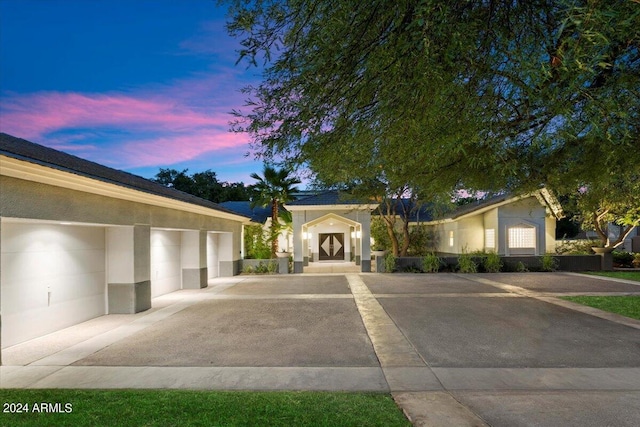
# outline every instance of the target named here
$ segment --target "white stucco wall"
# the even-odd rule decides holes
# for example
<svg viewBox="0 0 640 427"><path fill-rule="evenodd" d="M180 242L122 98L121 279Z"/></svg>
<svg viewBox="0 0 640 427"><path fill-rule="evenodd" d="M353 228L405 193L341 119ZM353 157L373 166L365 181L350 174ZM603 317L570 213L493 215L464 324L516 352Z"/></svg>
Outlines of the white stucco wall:
<svg viewBox="0 0 640 427"><path fill-rule="evenodd" d="M556 221L555 217L551 216L547 216L545 219L545 253L555 253L556 245Z"/></svg>
<svg viewBox="0 0 640 427"><path fill-rule="evenodd" d="M468 218L464 218L460 220L438 224L435 227L439 237L438 252L444 253L457 254L462 253L463 250L470 252L484 249L484 235L483 216L480 214ZM453 245L450 244L451 240L451 233L453 233Z"/></svg>
<svg viewBox="0 0 640 427"><path fill-rule="evenodd" d="M494 247L487 246L488 243L485 238L484 245L485 250L490 251L492 250L498 253L504 253L504 248L500 246L499 231L498 210L499 209L495 208L488 211L483 214L483 219L484 227L483 234L488 229L494 229Z"/></svg>
<svg viewBox="0 0 640 427"><path fill-rule="evenodd" d="M1 262L0 269L2 288L2 348L10 346L107 313L105 303L106 270L105 263L105 229L101 227L71 226L52 224L14 223L4 220L1 229Z"/></svg>
<svg viewBox="0 0 640 427"><path fill-rule="evenodd" d="M483 215L478 215L467 218L458 221L458 232L457 247L458 253L462 253L463 251L470 252L481 250L484 250L484 232Z"/></svg>
<svg viewBox="0 0 640 427"><path fill-rule="evenodd" d="M545 227L547 220L546 209L538 201L535 197L530 197L510 204L499 207L498 217L499 217L501 245L504 244L506 255L527 254L533 254L537 255L542 254L546 251L546 236ZM525 250L514 250L509 248L508 241L508 229L519 225L520 224L531 225L536 227L536 243L535 254Z"/></svg>

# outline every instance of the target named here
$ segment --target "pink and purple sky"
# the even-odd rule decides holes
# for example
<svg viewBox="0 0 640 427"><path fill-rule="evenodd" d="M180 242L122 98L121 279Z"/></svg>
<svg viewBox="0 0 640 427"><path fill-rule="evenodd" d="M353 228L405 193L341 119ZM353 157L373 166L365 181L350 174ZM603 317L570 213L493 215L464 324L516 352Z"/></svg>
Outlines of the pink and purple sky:
<svg viewBox="0 0 640 427"><path fill-rule="evenodd" d="M224 27L226 10L210 0L0 0L0 131L112 167L150 178L161 168L189 169L189 173L212 169L221 181L253 183L249 173L262 171L262 164L246 154L249 150L248 135L229 133L230 112L243 106L246 96L238 92L246 84L259 81L259 71L242 63L236 65L238 42L226 34Z"/></svg>

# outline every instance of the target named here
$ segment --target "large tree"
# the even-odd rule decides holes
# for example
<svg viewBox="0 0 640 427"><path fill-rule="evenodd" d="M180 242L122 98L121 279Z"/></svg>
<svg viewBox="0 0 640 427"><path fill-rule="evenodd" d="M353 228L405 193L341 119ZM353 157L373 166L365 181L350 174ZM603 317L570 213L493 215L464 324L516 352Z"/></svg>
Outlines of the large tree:
<svg viewBox="0 0 640 427"><path fill-rule="evenodd" d="M199 197L217 203L228 201L249 201L252 192L252 188L246 186L241 182L235 183L218 181L216 173L210 170L199 172L189 175L187 169L180 171L168 168L161 168L153 180L161 184Z"/></svg>
<svg viewBox="0 0 640 427"><path fill-rule="evenodd" d="M265 165L263 169L263 177L253 172L250 176L258 181L253 185L256 196L252 201L252 207L259 206L271 206L271 231L270 236L272 257L275 257L278 250L278 240L277 236L280 231L280 206L293 200L293 193L297 191L296 184L301 183L298 179L290 176L290 171L285 168L277 169L269 165Z"/></svg>
<svg viewBox="0 0 640 427"><path fill-rule="evenodd" d="M588 190L595 199L607 198L609 204L627 204L627 194L616 185L620 178L637 179L640 160L640 7L638 0L454 0L445 2L432 0L288 0L232 1L229 31L242 42L241 57L254 61L265 58L264 80L257 86L245 88L250 97L249 110L238 112L234 130L251 133L256 150L264 156L279 155L294 164L310 166L315 173L350 176L366 168L394 168L399 182L407 182L431 194L449 192L460 186L471 189L525 191L547 185L562 193Z"/></svg>

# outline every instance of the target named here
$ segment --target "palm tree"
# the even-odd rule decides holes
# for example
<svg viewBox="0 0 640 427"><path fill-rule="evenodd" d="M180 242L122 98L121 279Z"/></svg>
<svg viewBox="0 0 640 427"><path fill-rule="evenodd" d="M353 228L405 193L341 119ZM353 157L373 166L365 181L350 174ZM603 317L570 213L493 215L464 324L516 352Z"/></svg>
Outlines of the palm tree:
<svg viewBox="0 0 640 427"><path fill-rule="evenodd" d="M277 169L265 164L262 177L256 173L252 173L250 176L258 181L254 186L256 192L256 196L250 205L254 207L258 205L265 207L271 205L271 239L272 257L275 257L278 250L278 234L280 230L279 215L279 206L293 200L291 193L298 191L294 185L302 182L296 178L289 177L290 172L287 168Z"/></svg>

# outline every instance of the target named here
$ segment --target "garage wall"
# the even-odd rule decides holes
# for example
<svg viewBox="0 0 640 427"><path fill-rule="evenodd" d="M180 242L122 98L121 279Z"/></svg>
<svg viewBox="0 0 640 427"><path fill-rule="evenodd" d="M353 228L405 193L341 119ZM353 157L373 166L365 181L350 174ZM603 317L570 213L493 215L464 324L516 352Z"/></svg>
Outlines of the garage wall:
<svg viewBox="0 0 640 427"><path fill-rule="evenodd" d="M182 273L181 264L181 231L152 230L150 238L151 240L151 298L181 289L181 277Z"/></svg>
<svg viewBox="0 0 640 427"><path fill-rule="evenodd" d="M1 230L1 261L0 270L2 322L2 348L8 347L105 314L105 230L101 227L91 227L3 222Z"/></svg>

